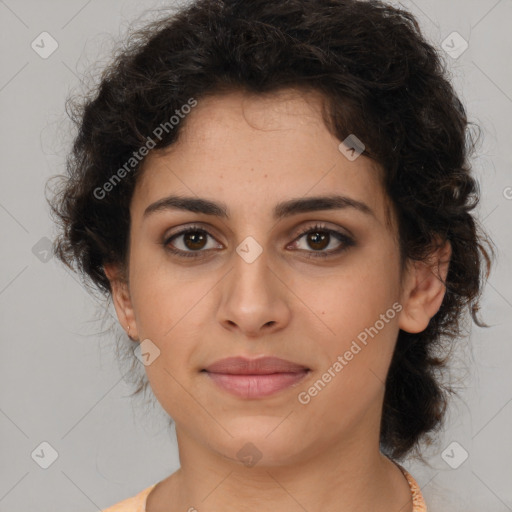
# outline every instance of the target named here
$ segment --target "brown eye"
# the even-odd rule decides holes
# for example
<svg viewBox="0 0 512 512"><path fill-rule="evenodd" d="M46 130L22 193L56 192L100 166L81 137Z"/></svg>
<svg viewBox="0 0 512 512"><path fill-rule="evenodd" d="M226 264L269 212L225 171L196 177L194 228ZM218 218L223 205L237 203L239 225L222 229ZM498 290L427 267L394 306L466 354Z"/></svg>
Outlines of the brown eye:
<svg viewBox="0 0 512 512"><path fill-rule="evenodd" d="M330 238L330 234L324 231L313 231L308 233L306 239L309 246L315 250L321 250L326 248L329 244Z"/></svg>
<svg viewBox="0 0 512 512"><path fill-rule="evenodd" d="M302 251L308 253L308 257L327 257L339 254L355 244L354 240L347 235L339 231L333 230L321 225L316 225L305 230L298 236L293 244L294 248L298 248ZM328 250L324 250L337 240L339 246ZM299 241L304 238L306 247L300 247Z"/></svg>
<svg viewBox="0 0 512 512"><path fill-rule="evenodd" d="M204 233L197 231L189 232L183 234L183 242L185 246L189 249L194 250L202 249L205 245L206 237Z"/></svg>
<svg viewBox="0 0 512 512"><path fill-rule="evenodd" d="M303 230L291 245L294 249L298 249L313 258L334 256L339 254L355 244L354 240L344 233L319 225ZM192 226L165 239L162 245L168 251L180 257L189 257L198 258L204 256L209 250L222 248L221 244L215 245L208 247L209 238L215 240L211 234L202 228ZM338 241L337 247L326 250L330 245ZM305 247L300 247L299 240L305 239Z"/></svg>
<svg viewBox="0 0 512 512"><path fill-rule="evenodd" d="M220 248L214 244L212 247L208 247L208 237L213 240L213 236L203 229L196 227L190 227L169 237L163 242L164 248L174 254L186 257L200 257L207 249Z"/></svg>

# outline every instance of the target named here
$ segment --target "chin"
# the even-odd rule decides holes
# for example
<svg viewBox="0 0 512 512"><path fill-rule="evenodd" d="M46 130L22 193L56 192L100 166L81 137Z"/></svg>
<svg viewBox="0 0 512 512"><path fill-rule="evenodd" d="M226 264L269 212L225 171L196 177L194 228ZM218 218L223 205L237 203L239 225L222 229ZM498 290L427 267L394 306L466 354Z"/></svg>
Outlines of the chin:
<svg viewBox="0 0 512 512"><path fill-rule="evenodd" d="M280 418L273 416L262 417L246 416L228 424L222 423L233 437L229 438L225 436L214 443L216 449L228 458L239 462L241 466L251 467L276 466L292 464L302 457L305 446L303 437L297 432L293 433L284 425L288 420L284 416Z"/></svg>

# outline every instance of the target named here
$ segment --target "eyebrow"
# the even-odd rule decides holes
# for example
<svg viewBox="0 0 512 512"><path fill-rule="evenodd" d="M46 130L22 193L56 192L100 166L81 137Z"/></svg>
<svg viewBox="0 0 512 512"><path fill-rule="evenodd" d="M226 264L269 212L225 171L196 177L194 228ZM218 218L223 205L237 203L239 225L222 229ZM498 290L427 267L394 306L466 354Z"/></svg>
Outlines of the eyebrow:
<svg viewBox="0 0 512 512"><path fill-rule="evenodd" d="M363 202L341 195L330 195L328 196L321 196L291 199L277 204L273 210L273 218L277 220L297 214L325 210L330 210L351 208L363 213L370 215L375 216L374 212ZM143 215L144 219L154 213L169 210L182 210L200 214L215 216L221 218L229 219L228 207L223 203L195 197L185 197L172 195L161 199L149 205L145 210Z"/></svg>

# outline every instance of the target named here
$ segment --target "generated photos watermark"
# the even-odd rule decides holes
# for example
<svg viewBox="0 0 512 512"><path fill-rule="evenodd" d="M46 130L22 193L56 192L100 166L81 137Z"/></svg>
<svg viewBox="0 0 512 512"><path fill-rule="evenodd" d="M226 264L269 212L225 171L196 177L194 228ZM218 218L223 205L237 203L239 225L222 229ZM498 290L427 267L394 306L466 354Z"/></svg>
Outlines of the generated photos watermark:
<svg viewBox="0 0 512 512"><path fill-rule="evenodd" d="M357 340L353 340L349 349L345 351L343 355L338 355L336 360L307 391L301 391L297 397L300 404L306 405L310 402L312 398L318 395L332 379L336 377L363 348L367 346L370 336L372 339L392 320L403 308L401 304L395 302L385 313L380 315L379 319L371 326L366 328L357 335Z"/></svg>
<svg viewBox="0 0 512 512"><path fill-rule="evenodd" d="M157 143L154 139L162 140L164 133L170 133L191 111L197 104L197 100L191 97L186 103L182 105L180 109L175 109L175 114L155 128L152 133L153 136L148 136L144 144L138 150L133 152L132 155L125 164L121 167L100 187L94 189L93 194L96 199L101 200L110 192L136 167L138 163L142 161L144 157L148 155L149 151L155 147Z"/></svg>

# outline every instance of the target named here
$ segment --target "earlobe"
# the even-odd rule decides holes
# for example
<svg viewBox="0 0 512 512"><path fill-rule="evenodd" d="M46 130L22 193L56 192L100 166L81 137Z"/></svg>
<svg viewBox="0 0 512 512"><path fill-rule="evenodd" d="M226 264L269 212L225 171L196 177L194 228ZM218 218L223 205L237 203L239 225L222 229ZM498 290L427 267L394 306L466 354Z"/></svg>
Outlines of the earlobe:
<svg viewBox="0 0 512 512"><path fill-rule="evenodd" d="M443 245L435 249L431 254L427 262L412 261L407 270L408 274L402 296L402 309L399 319L399 328L410 333L419 333L426 329L430 320L439 310L446 292L445 284L451 256L451 243L447 240Z"/></svg>
<svg viewBox="0 0 512 512"><path fill-rule="evenodd" d="M112 293L112 299L117 315L119 321L122 326L128 333L130 337L136 339L138 335L135 321L135 317L128 285L127 281L121 273L119 267L113 264L107 264L103 266L105 274L110 282Z"/></svg>

